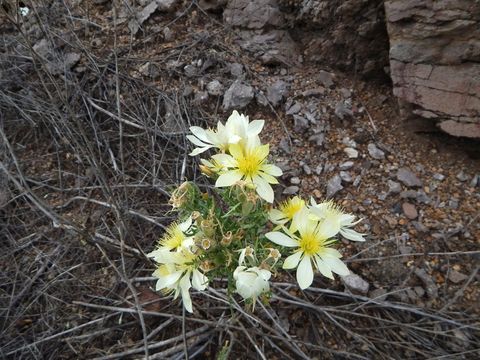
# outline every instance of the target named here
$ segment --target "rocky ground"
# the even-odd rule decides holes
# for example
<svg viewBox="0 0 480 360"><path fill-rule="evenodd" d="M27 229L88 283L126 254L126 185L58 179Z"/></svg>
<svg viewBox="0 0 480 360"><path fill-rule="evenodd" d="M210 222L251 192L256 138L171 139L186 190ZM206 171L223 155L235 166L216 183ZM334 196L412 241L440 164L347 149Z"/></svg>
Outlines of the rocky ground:
<svg viewBox="0 0 480 360"><path fill-rule="evenodd" d="M10 325L4 325L3 356L59 357L53 348L60 343L66 358L74 356L125 358L143 352L145 333L161 348L154 358L182 358L184 346L206 358L217 358L227 344L241 338L229 351L247 358L429 358L435 356L466 359L478 352L480 201L480 165L477 143L456 139L401 121L389 81L357 77L353 71L343 73L310 58L285 30L259 31L258 18L245 29L232 29L235 12L222 14L220 2L181 3L177 1L140 1L112 8L110 1L75 1L71 7L52 5L49 12L38 6L38 17L25 18L20 25L32 48L16 36L14 25L3 25L6 54L1 65L3 87L0 108L5 113L2 162L4 178L10 181L0 194L0 207L8 251L1 261L5 277L2 299ZM189 125L223 122L233 109L267 121L262 140L272 144L272 157L285 172L277 191L279 196L296 194L317 199L333 198L347 210L364 219L357 229L368 234L365 244L345 242L344 258L354 273L333 283L318 277L313 293L300 293L287 278L277 278L276 296L269 311L222 323L228 311L215 292L204 298L194 295L199 309L191 319L187 341L181 334L177 303L151 292L151 265L145 262L138 249L148 251L170 220L165 194L166 186L195 176L196 162L187 156L188 146L183 139ZM168 314L169 324L155 322L148 314L121 321L124 307L135 313L135 305L147 303L145 310ZM67 102L84 122L79 126L68 117ZM102 324L103 328L78 331L77 327L88 321ZM63 15L39 26L53 10ZM128 216L124 226L117 210L121 205ZM42 82L58 97L40 91ZM125 230L129 234L122 246L117 241ZM54 279L60 279L72 291L66 292ZM285 341L279 347L267 337ZM29 249L31 255L24 259L22 249ZM162 328L179 335L171 338ZM128 295L133 285L138 295ZM107 340L105 329L115 336ZM244 327L253 330L253 340ZM124 133L124 145L117 144ZM123 259L124 251L133 258ZM208 9L204 3L217 3Z"/></svg>

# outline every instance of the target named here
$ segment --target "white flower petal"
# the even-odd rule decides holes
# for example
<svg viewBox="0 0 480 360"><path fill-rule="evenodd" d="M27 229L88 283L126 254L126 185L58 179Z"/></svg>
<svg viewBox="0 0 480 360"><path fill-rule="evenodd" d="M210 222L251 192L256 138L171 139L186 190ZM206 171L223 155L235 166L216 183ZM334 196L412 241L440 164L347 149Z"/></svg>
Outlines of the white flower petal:
<svg viewBox="0 0 480 360"><path fill-rule="evenodd" d="M323 276L333 280L334 278L332 273L328 265L326 265L320 257L316 256L315 257L315 263L317 268Z"/></svg>
<svg viewBox="0 0 480 360"><path fill-rule="evenodd" d="M202 148L196 148L188 155L192 156L195 156L204 152L211 148L212 147L206 147Z"/></svg>
<svg viewBox="0 0 480 360"><path fill-rule="evenodd" d="M337 258L331 257L324 257L323 260L326 265L335 273L341 276L344 276L349 274L350 273L347 267L342 261Z"/></svg>
<svg viewBox="0 0 480 360"><path fill-rule="evenodd" d="M201 291L206 289L208 285L208 278L198 270L194 269L192 275L192 285L196 290Z"/></svg>
<svg viewBox="0 0 480 360"><path fill-rule="evenodd" d="M224 173L225 174L220 175L218 179L216 180L215 187L228 187L233 185L242 179L243 175L237 170L232 170Z"/></svg>
<svg viewBox="0 0 480 360"><path fill-rule="evenodd" d="M328 239L336 235L337 235L340 230L340 224L339 217L337 216L331 215L327 217L322 221L321 221L318 232L323 238Z"/></svg>
<svg viewBox="0 0 480 360"><path fill-rule="evenodd" d="M280 210L276 209L272 209L269 213L269 220L276 224L283 224L288 221L287 220L284 214Z"/></svg>
<svg viewBox="0 0 480 360"><path fill-rule="evenodd" d="M298 230L300 234L304 234L308 231L309 219L309 212L308 208L304 207L293 216L291 227L290 231L294 232Z"/></svg>
<svg viewBox="0 0 480 360"><path fill-rule="evenodd" d="M341 253L337 250L333 248L324 248L321 254L322 257L327 257L340 258L342 257Z"/></svg>
<svg viewBox="0 0 480 360"><path fill-rule="evenodd" d="M273 203L274 197L274 193L272 188L269 183L265 180L258 176L253 177L253 182L256 186L256 191L258 195L266 201L270 203Z"/></svg>
<svg viewBox="0 0 480 360"><path fill-rule="evenodd" d="M262 130L265 122L264 120L253 120L248 126L247 132L247 136L255 136L259 134Z"/></svg>
<svg viewBox="0 0 480 360"><path fill-rule="evenodd" d="M264 172L259 172L259 176L266 181L271 184L278 184L278 180L274 177Z"/></svg>
<svg viewBox="0 0 480 360"><path fill-rule="evenodd" d="M365 234L361 234L351 229L348 229L344 228L340 230L340 233L343 237L352 241L357 241L362 242L366 240L362 237L366 235Z"/></svg>
<svg viewBox="0 0 480 360"><path fill-rule="evenodd" d="M189 290L191 286L188 272L186 275L184 275L179 284L182 298L183 304L186 310L191 313L193 312L191 297L190 298Z"/></svg>
<svg viewBox="0 0 480 360"><path fill-rule="evenodd" d="M298 265L297 271L296 273L297 281L301 289L305 289L309 287L313 282L314 273L313 272L310 256L305 255Z"/></svg>
<svg viewBox="0 0 480 360"><path fill-rule="evenodd" d="M265 235L270 241L271 241L279 245L287 247L298 247L299 245L298 241L295 240L291 238L280 232L270 232Z"/></svg>
<svg viewBox="0 0 480 360"><path fill-rule="evenodd" d="M261 170L269 174L270 175L275 176L277 177L282 175L283 173L283 172L278 166L271 164L266 164L261 167Z"/></svg>
<svg viewBox="0 0 480 360"><path fill-rule="evenodd" d="M185 232L189 229L192 224L192 218L190 215L186 220L178 225L179 229L183 232Z"/></svg>
<svg viewBox="0 0 480 360"><path fill-rule="evenodd" d="M195 145L201 147L211 147L211 144L208 144L201 141L196 137L192 135L186 135L187 139Z"/></svg>
<svg viewBox="0 0 480 360"><path fill-rule="evenodd" d="M178 271L171 274L164 276L159 277L157 282L156 285L156 291L158 291L165 288L169 288L179 280L182 274L182 271ZM155 276L155 271L154 274Z"/></svg>
<svg viewBox="0 0 480 360"><path fill-rule="evenodd" d="M202 128L197 126L193 126L189 128L189 129L195 137L206 143L210 143L210 141L207 135L207 132Z"/></svg>
<svg viewBox="0 0 480 360"><path fill-rule="evenodd" d="M227 154L217 154L212 156L212 158L220 165L224 167L234 167L236 166L236 162L234 158L231 156Z"/></svg>
<svg viewBox="0 0 480 360"><path fill-rule="evenodd" d="M301 257L303 253L300 251L298 251L293 254L287 257L284 262L283 265L283 269L292 269L297 267L300 261Z"/></svg>

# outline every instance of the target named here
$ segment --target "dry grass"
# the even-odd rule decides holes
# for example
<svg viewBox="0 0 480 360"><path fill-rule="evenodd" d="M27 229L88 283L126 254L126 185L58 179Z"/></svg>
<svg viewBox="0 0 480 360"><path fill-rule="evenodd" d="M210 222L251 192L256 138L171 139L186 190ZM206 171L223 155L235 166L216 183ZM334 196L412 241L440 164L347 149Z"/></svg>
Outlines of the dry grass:
<svg viewBox="0 0 480 360"><path fill-rule="evenodd" d="M150 290L152 265L144 256L171 220L166 202L169 187L187 178L196 179L196 165L188 156L185 133L190 125L210 121L216 114L207 114L182 94L182 87L163 90L132 74L131 69L137 64L130 50L142 41L117 46L116 29L110 29L111 51L100 57L82 38L82 27L72 20L71 9L64 3L37 2L33 9L37 31L20 23L20 19L4 12L3 37L0 68L0 200L0 240L0 301L1 311L0 358L88 358L111 359L147 357L151 359L214 358L306 359L315 358L431 358L474 358L479 351L480 337L478 319L464 313L437 312L405 304L382 301L317 287L300 294L291 283L274 283L271 305L258 305L256 314L246 313L241 305L221 290L221 278L205 293L193 295L196 313L188 317L170 297L156 295ZM59 77L48 70L48 63L61 60L67 50L82 54L84 71L78 73L65 67ZM201 39L192 39L165 54L163 61L208 48ZM39 32L55 49L48 59L33 49ZM160 66L163 78L182 83L169 69Z"/></svg>

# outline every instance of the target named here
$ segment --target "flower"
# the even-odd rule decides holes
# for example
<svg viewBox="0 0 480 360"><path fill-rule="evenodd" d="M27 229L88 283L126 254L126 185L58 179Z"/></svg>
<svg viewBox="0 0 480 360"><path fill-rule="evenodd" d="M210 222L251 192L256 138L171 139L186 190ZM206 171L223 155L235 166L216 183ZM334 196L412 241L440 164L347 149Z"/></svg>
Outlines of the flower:
<svg viewBox="0 0 480 360"><path fill-rule="evenodd" d="M236 282L236 292L240 295L245 299L253 299L253 306L255 306L255 302L257 297L263 293L269 290L269 285L268 280L270 279L271 275L270 271L256 267L248 268L244 266L238 266L235 270L233 275Z"/></svg>
<svg viewBox="0 0 480 360"><path fill-rule="evenodd" d="M264 120L256 120L249 122L247 117L234 110L232 114L228 119L225 125L220 122L217 123L217 130L208 129L206 130L197 126L189 127L193 135L187 135L188 140L198 147L193 150L190 154L192 156L202 153L211 148L217 148L222 152L226 152L231 144L235 144L246 141L250 137L258 138L258 135L261 131L264 125Z"/></svg>
<svg viewBox="0 0 480 360"><path fill-rule="evenodd" d="M318 205L312 197L310 209L312 214L320 219L323 219L329 217L337 217L340 225L340 234L345 238L354 241L364 241L366 240L362 237L366 234L359 233L352 229L351 228L363 220L361 219L355 221L355 215L347 213L344 213L331 201L324 202L319 204Z"/></svg>
<svg viewBox="0 0 480 360"><path fill-rule="evenodd" d="M338 221L335 217L327 217L321 220L311 218L308 208L304 208L296 213L292 222L292 226L299 235L289 232L288 236L281 232L276 231L267 233L266 237L273 242L279 245L287 247L297 248L294 253L286 258L283 265L283 269L290 269L297 268L296 277L301 289L305 289L312 284L314 275L312 265L318 269L321 274L329 278L333 279L332 271L342 276L350 274L345 264L339 260L343 256L336 250L329 247L336 240L330 239L339 232L340 228Z"/></svg>
<svg viewBox="0 0 480 360"><path fill-rule="evenodd" d="M238 144L234 144L229 147L230 155L226 154L218 154L213 156L214 160L223 165L225 169L221 173L215 184L216 187L226 187L231 186L243 179L248 184L255 184L258 195L269 203L273 202L274 197L273 188L269 185L279 183L275 177L282 175L282 170L275 165L266 163L266 159L269 153L269 145L259 145L253 138L249 138L244 147Z"/></svg>
<svg viewBox="0 0 480 360"><path fill-rule="evenodd" d="M296 195L295 197L291 198L284 202L280 205L279 209L272 209L269 213L269 217L272 222L276 224L282 225L293 219L294 215L304 207L305 207L305 201Z"/></svg>
<svg viewBox="0 0 480 360"><path fill-rule="evenodd" d="M239 265L243 265L244 262L246 257L248 257L252 260L254 261L255 260L254 253L254 249L249 246L246 246L248 247L238 250L236 251L240 252L240 253L239 257L238 262Z"/></svg>
<svg viewBox="0 0 480 360"><path fill-rule="evenodd" d="M191 299L189 291L191 287L199 291L205 290L208 285L208 279L205 275L201 273L195 265L196 256L184 247L180 252L172 252L164 249L156 255L155 261L160 263L152 275L158 278L156 285L156 291L174 292L174 300L181 294L183 305L188 312L193 312Z"/></svg>
<svg viewBox="0 0 480 360"><path fill-rule="evenodd" d="M183 248L193 245L194 241L193 236L186 236L185 234L190 228L192 224L192 218L190 215L185 222L179 223L175 222L169 225L164 236L160 239L158 248L146 255L153 258L157 261L156 257L159 252L175 250L179 251Z"/></svg>

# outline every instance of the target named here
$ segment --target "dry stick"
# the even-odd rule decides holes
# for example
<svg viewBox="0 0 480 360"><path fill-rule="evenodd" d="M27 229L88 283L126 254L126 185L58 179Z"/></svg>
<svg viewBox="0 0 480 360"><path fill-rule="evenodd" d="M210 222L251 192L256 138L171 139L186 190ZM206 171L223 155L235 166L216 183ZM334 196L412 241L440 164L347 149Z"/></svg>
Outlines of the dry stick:
<svg viewBox="0 0 480 360"><path fill-rule="evenodd" d="M472 273L468 279L462 287L462 288L457 291L452 299L440 309L439 313L443 313L446 310L453 304L454 304L459 297L463 295L465 290L475 277L480 269L480 266L477 266Z"/></svg>
<svg viewBox="0 0 480 360"><path fill-rule="evenodd" d="M126 351L105 356L95 358L94 360L107 360L121 358L140 353L144 350L142 349L132 349ZM156 349L182 340L182 335L177 336L166 340L161 341L148 345L147 343L148 350ZM199 335L205 332L209 327L207 324L195 330L192 330L184 335L188 338ZM184 346L182 343L179 347L179 349ZM153 355L151 355L151 359L154 359Z"/></svg>
<svg viewBox="0 0 480 360"><path fill-rule="evenodd" d="M417 253L403 254L399 254L381 257L371 258L348 259L343 262L354 262L373 261L377 261L392 258L397 258L413 256L454 256L465 255L471 256L475 255L480 254L480 250L478 251L465 251L443 252L433 252Z"/></svg>
<svg viewBox="0 0 480 360"><path fill-rule="evenodd" d="M72 198L70 198L65 204L55 207L58 208L63 208L69 206L72 201L76 200L81 200L86 201L117 210L114 205L110 204L110 203L97 200L88 198L83 196L76 196ZM167 230L165 226L157 222L151 217L140 213L134 210L127 210L128 214L134 215L143 219L165 230Z"/></svg>
<svg viewBox="0 0 480 360"><path fill-rule="evenodd" d="M172 355L180 351L181 351L184 346L182 343L178 345L158 353L151 355L151 360L158 359L164 360L167 356ZM192 347L196 345L205 340L211 339L211 335L214 331L210 331L191 342L190 346ZM209 341L207 341L204 345L208 345ZM184 355L180 354L179 358L180 358Z"/></svg>
<svg viewBox="0 0 480 360"><path fill-rule="evenodd" d="M6 354L8 356L24 350L37 345L63 336L67 334L71 333L87 326L101 322L111 318L119 314L116 312L105 316L101 317L103 318L96 319L67 330L61 332L42 339L36 341L30 344L28 344L20 348L14 350Z"/></svg>

